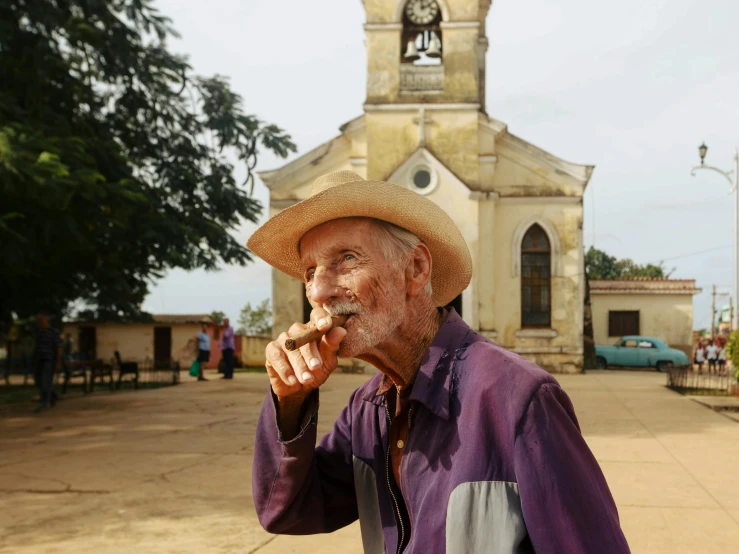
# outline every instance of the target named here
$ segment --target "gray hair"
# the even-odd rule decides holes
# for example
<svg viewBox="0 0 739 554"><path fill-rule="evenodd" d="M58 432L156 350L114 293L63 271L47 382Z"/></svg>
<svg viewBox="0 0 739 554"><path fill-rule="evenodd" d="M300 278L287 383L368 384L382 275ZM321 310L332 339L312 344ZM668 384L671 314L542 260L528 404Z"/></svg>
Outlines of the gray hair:
<svg viewBox="0 0 739 554"><path fill-rule="evenodd" d="M380 231L380 244L386 259L397 261L407 258L416 247L423 241L411 232L396 225L379 219L374 219L375 223ZM433 293L431 280L429 280L424 290L430 297Z"/></svg>

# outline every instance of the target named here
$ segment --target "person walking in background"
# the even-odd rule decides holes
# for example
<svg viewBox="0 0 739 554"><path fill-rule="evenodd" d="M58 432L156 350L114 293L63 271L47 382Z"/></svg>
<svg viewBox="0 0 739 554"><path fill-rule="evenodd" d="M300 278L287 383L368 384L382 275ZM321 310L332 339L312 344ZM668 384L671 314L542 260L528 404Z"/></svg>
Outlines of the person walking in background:
<svg viewBox="0 0 739 554"><path fill-rule="evenodd" d="M705 352L703 344L701 340L699 340L695 351L695 355L694 360L698 368L699 374L702 374L702 368L705 361Z"/></svg>
<svg viewBox="0 0 739 554"><path fill-rule="evenodd" d="M53 389L54 375L61 362L61 347L59 333L50 326L48 315L40 312L37 317L38 326L33 357L33 365L35 382L40 394L40 404L35 411L39 413L46 410L55 405L58 397Z"/></svg>
<svg viewBox="0 0 739 554"><path fill-rule="evenodd" d="M719 348L716 346L715 342L712 338L706 348L706 356L708 363L708 369L710 375L717 371L717 365Z"/></svg>
<svg viewBox="0 0 739 554"><path fill-rule="evenodd" d="M208 333L208 324L205 322L201 322L201 331L197 333L196 338L198 345L198 358L199 366L198 381L208 381L204 376L204 366L210 359L210 337Z"/></svg>
<svg viewBox="0 0 739 554"><path fill-rule="evenodd" d="M71 338L71 334L66 332L65 339L63 345L63 361L69 361L72 359L73 349L73 344Z"/></svg>
<svg viewBox="0 0 739 554"><path fill-rule="evenodd" d="M719 375L724 375L726 368L726 348L725 344L720 347L718 354L718 363Z"/></svg>
<svg viewBox="0 0 739 554"><path fill-rule="evenodd" d="M224 318L224 327L220 342L220 346L224 363L223 379L233 379L234 363L234 351L235 347L234 342L234 331L230 324L229 318Z"/></svg>

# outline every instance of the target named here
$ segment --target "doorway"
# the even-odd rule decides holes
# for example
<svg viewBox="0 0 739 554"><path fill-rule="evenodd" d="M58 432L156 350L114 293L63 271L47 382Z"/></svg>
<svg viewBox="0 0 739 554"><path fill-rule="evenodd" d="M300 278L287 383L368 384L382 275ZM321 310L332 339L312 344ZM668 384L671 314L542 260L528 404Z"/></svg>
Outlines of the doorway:
<svg viewBox="0 0 739 554"><path fill-rule="evenodd" d="M154 362L157 367L162 364L168 365L171 361L171 352L172 340L171 327L155 327L154 332Z"/></svg>
<svg viewBox="0 0 739 554"><path fill-rule="evenodd" d="M81 359L86 360L96 360L96 327L92 326L81 326L78 330L78 353Z"/></svg>

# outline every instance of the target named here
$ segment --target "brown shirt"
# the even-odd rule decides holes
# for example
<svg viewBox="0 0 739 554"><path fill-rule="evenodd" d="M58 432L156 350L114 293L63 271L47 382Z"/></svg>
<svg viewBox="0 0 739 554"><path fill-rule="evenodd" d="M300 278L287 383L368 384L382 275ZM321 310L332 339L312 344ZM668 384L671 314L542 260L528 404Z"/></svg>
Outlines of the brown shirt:
<svg viewBox="0 0 739 554"><path fill-rule="evenodd" d="M412 386L407 386L401 390L399 400L397 389L389 378L385 376L377 394L384 395L392 420L389 431L389 443L392 472L397 487L401 490L401 483L400 466L407 442L411 422L410 395Z"/></svg>

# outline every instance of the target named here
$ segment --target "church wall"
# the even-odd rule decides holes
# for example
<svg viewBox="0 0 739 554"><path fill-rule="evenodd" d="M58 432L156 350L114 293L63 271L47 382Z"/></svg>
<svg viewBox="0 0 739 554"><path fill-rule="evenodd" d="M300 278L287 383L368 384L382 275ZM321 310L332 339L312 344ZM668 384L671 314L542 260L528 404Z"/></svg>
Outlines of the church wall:
<svg viewBox="0 0 739 554"><path fill-rule="evenodd" d="M464 28L462 29L444 29L443 34L443 61L445 76L444 94L437 101L447 101L475 103L479 101L479 93L478 50L477 46L478 40L478 28Z"/></svg>
<svg viewBox="0 0 739 554"><path fill-rule="evenodd" d="M578 203L551 203L542 198L542 201L498 202L495 212L495 313L494 317L497 334L496 342L521 354L553 371L566 372L580 371L582 365L583 291L581 230L582 218L582 206ZM521 276L513 274L513 242L516 231L520 224L534 218L544 218L556 230L561 246L558 275L553 275L551 282L551 327L550 336L539 330L521 329Z"/></svg>
<svg viewBox="0 0 739 554"><path fill-rule="evenodd" d="M541 165L535 165L524 156L512 150L501 140L496 145L496 152L498 158L493 179L494 189L503 196L582 196L583 192L582 185L576 183L572 178L558 173Z"/></svg>
<svg viewBox="0 0 739 554"><path fill-rule="evenodd" d="M366 35L366 44L368 60L367 85L367 103L395 102L398 98L400 83L400 69L399 62L401 54L400 30L367 30Z"/></svg>
<svg viewBox="0 0 739 554"><path fill-rule="evenodd" d="M478 113L472 110L434 110L426 110L426 117L433 122L425 124L425 131L427 148L459 178L474 188L479 180L478 135ZM411 111L369 111L366 116L367 142L367 179L386 179L419 148L419 125L413 121L419 117L418 109Z"/></svg>
<svg viewBox="0 0 739 554"><path fill-rule="evenodd" d="M426 196L441 207L452 219L464 238L471 253L473 268L477 267L479 262L477 258L479 225L478 218L478 206L476 201L469 199L469 191L462 184L453 182L453 177L448 179L441 175L439 184L436 189ZM478 327L477 278L478 271L473 271L472 281L462 295L462 317L474 330Z"/></svg>

